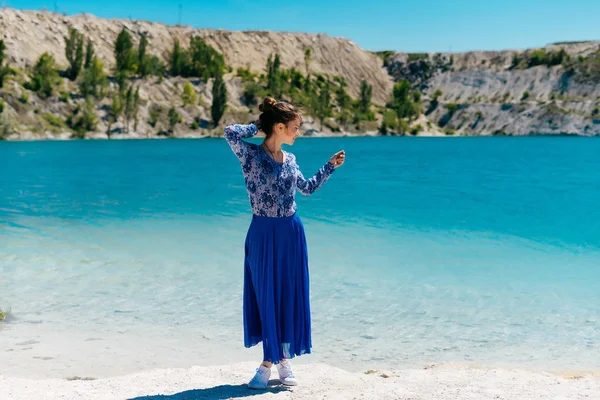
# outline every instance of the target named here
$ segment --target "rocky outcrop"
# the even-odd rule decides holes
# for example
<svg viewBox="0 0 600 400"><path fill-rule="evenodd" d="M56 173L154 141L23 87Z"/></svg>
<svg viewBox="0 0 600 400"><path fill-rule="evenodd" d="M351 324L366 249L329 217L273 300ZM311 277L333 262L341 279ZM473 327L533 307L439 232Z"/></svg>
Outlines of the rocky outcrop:
<svg viewBox="0 0 600 400"><path fill-rule="evenodd" d="M167 61L176 38L186 47L191 37L197 36L222 53L228 66L249 68L255 72L264 73L269 55L278 53L283 67L306 72L304 54L307 47L312 50L309 72L344 78L349 95L359 97L360 83L364 79L372 85L377 121L363 121L359 127L340 128L332 118L327 118L323 128L309 117L305 118L307 134L317 136L333 132L344 133L376 134L383 117L383 108L390 100L394 83L404 79L421 95L423 114L408 124L407 134L430 135L525 135L548 134L600 135L600 42L556 43L542 49L414 54L387 52L377 54L363 50L349 39L331 37L327 35L260 31L237 32L201 29L140 21L97 18L88 14L68 16L48 12L24 11L5 8L0 10L0 37L6 44L7 61L21 70L17 77L9 80L0 93L5 104L0 125L0 138L68 138L74 133L63 125L83 101L75 84L64 79L58 91L71 94L69 98L42 98L24 89L27 71L44 51L52 54L63 69L67 66L64 38L70 27L76 28L94 43L95 52L109 70L114 68L114 41L123 27L131 33L136 45L143 33L150 41L148 52ZM176 107L183 120L174 131L175 136L201 136L219 134L209 128L212 81L168 77L164 79L151 78L134 80L142 99L138 117L141 124L134 130L121 119L111 126L118 137L147 137L166 136L166 109ZM229 107L221 123L248 121L256 116L256 110L247 108L241 100L244 91L243 82L232 73L225 76ZM105 98L96 105L97 129L87 136L106 137L111 99ZM199 98L197 104L184 106L180 98L186 81L191 82ZM540 63L536 56L540 52L555 55L558 61ZM151 115L158 110L161 115L156 122ZM116 82L112 78L109 89L115 92Z"/></svg>
<svg viewBox="0 0 600 400"><path fill-rule="evenodd" d="M425 107L428 118L452 134L473 135L515 135L550 134L599 135L600 131L600 76L591 75L582 69L587 59L600 72L600 42L582 42L550 45L542 49L547 53L564 50L571 61L552 66L540 65L531 67L515 66L513 61L515 57L525 59L531 56L535 50L486 52L414 54L396 53L387 58L386 63L389 72L396 81L406 79L431 101L436 91L440 91L437 105L426 102Z"/></svg>

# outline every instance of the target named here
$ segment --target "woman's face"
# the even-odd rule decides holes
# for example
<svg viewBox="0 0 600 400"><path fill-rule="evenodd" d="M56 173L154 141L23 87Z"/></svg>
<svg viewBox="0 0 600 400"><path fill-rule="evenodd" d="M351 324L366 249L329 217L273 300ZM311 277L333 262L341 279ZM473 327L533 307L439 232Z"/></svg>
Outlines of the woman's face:
<svg viewBox="0 0 600 400"><path fill-rule="evenodd" d="M282 143L289 145L293 145L296 138L300 135L299 131L301 123L300 118L296 118L295 120L291 121L287 124L279 123L276 130L281 139Z"/></svg>

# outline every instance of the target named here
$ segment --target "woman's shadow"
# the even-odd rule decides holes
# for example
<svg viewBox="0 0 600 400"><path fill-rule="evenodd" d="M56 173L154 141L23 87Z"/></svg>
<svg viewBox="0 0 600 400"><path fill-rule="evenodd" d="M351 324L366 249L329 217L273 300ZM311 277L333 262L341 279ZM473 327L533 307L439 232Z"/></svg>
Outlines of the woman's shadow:
<svg viewBox="0 0 600 400"><path fill-rule="evenodd" d="M171 395L151 395L132 398L128 400L209 400L232 399L250 397L268 393L276 393L288 391L288 388L280 384L280 380L270 380L267 390L253 390L248 388L246 384L238 385L221 385L210 388L189 390Z"/></svg>

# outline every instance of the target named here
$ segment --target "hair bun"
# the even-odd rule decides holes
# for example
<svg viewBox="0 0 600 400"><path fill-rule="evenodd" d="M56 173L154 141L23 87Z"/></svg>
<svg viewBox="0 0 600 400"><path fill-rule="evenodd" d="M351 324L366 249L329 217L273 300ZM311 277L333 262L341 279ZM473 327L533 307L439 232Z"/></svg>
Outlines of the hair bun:
<svg viewBox="0 0 600 400"><path fill-rule="evenodd" d="M272 109L275 104L277 103L275 99L271 97L266 97L263 102L259 107L260 112L266 112Z"/></svg>

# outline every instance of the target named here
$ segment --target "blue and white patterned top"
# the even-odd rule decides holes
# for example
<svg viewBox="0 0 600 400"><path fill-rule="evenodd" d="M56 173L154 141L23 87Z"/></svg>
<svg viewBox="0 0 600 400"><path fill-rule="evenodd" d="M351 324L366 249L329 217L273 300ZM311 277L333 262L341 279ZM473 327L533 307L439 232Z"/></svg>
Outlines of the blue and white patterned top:
<svg viewBox="0 0 600 400"><path fill-rule="evenodd" d="M250 138L258 133L257 127L253 124L245 125L236 124L225 127L224 132L225 138L240 162L244 176L252 210L255 215L271 217L284 217L293 215L296 211L295 194L297 188L303 195L309 195L322 186L325 181L331 176L335 168L329 161L311 178L306 180L301 172L293 154L284 151L284 161L280 163L269 156L265 150L259 145L244 141L242 138Z"/></svg>

